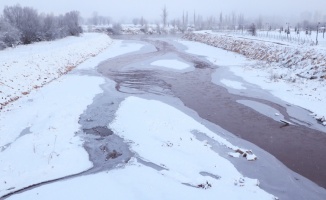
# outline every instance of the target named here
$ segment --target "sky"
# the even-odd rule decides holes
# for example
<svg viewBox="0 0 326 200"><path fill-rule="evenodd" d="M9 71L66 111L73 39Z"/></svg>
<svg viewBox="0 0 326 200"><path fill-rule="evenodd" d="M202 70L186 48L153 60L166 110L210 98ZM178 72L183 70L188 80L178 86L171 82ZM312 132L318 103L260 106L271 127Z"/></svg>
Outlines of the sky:
<svg viewBox="0 0 326 200"><path fill-rule="evenodd" d="M78 9L83 17L90 17L95 11L100 15L109 16L116 21L127 22L134 18L139 18L142 16L146 19L154 21L155 20L160 20L160 15L165 4L169 14L168 19L170 20L181 17L183 11L187 11L192 15L194 10L205 17L212 16L218 16L220 12L228 14L233 12L238 14L243 13L246 18L251 17L257 17L258 15L282 18L296 18L305 14L308 17L311 12L313 16L317 11L322 15L326 14L322 8L326 9L326 0L55 0L51 1L43 0L0 0L0 11L7 5L13 5L18 4L35 8L40 12L59 14Z"/></svg>

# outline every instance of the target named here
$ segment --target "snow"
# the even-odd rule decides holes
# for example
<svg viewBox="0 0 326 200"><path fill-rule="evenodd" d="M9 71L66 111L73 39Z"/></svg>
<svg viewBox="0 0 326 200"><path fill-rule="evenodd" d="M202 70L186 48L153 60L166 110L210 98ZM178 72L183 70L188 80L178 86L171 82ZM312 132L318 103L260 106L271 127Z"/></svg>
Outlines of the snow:
<svg viewBox="0 0 326 200"><path fill-rule="evenodd" d="M178 40L177 42L178 42L190 48L186 50L186 52L197 55L201 55L207 57L208 60L213 63L219 66L240 65L247 63L248 63L248 60L243 56L232 52L217 48L208 45L204 45L200 43L196 43L191 41Z"/></svg>
<svg viewBox="0 0 326 200"><path fill-rule="evenodd" d="M96 56L95 59L89 59L84 62L78 66L77 70L87 70L94 69L94 67L108 59L112 58L125 54L134 52L139 50L144 47L144 44L138 43L132 42L134 43L127 43L121 40L113 40L109 47L101 53Z"/></svg>
<svg viewBox="0 0 326 200"><path fill-rule="evenodd" d="M69 37L55 41L36 43L32 45L19 46L15 48L7 49L0 51L0 110L5 105L27 94L34 89L42 86L61 76L86 60L98 54L108 47L113 42L110 38L104 34L94 33L86 33L79 37Z"/></svg>
<svg viewBox="0 0 326 200"><path fill-rule="evenodd" d="M173 107L156 100L148 100L136 97L130 96L121 103L114 121L108 125L112 130L130 144L131 150L135 152L138 157L163 169L159 170L140 164L136 158L132 158L127 165L114 170L87 176L83 176L68 180L42 186L11 197L9 199L97 199L106 199L111 196L117 199L216 199L216 197L223 199L274 199L274 196L260 189L258 180L243 177L229 161L218 154L204 141L197 140L192 131L199 131L213 138L220 143L222 148L229 148L234 146L190 117Z"/></svg>
<svg viewBox="0 0 326 200"><path fill-rule="evenodd" d="M125 200L134 199L142 199L146 200L155 199L159 200L168 199L215 199L218 197L222 199L240 199L244 198L255 199L273 199L271 195L258 191L251 191L246 188L255 188L257 183L258 182L247 182L248 180L244 179L245 183L239 183L243 180L232 180L233 190L229 198L227 189L229 188L223 186L218 189L212 189L218 186L213 184L212 187L207 189L191 187L181 184L177 181L163 175L159 172L136 162L131 162L125 168L108 171L107 173L101 173L90 176L85 176L67 181L59 182L41 187L24 193L13 196L9 199L13 200L18 199L32 200L41 199L46 199L50 200L59 199L81 199L79 200L93 199L104 200L109 198ZM239 184L243 184L246 186L243 186Z"/></svg>
<svg viewBox="0 0 326 200"><path fill-rule="evenodd" d="M235 158L238 158L242 155L240 153L236 152L229 152L229 154L228 155Z"/></svg>
<svg viewBox="0 0 326 200"><path fill-rule="evenodd" d="M80 176L44 185L12 196L8 199L104 199L111 197L118 199L214 199L218 198L225 199L276 199L273 195L266 192L259 187L259 180L245 177L238 171L232 163L214 150L207 141L203 141L196 138L196 133L201 133L214 141L227 151L229 155L249 166L258 159L251 151L234 145L222 137L222 133L213 132L196 120L177 109L160 101L143 99L138 97L130 96L121 103L115 115L116 119L107 126L128 143L135 156L126 165L122 165L116 169L86 176ZM0 113L0 178L0 196L34 184L82 172L93 167L83 146L83 141L75 134L80 130L79 117L97 94L102 93L101 84L106 83L103 77L95 75L94 68L101 62L113 57L139 50L145 46L141 43L125 42L117 40L113 41L99 34L89 34L87 40L74 41L74 46L84 47L90 41L98 41L99 47L101 42L106 41L110 48L100 50L100 54L96 55L92 53L89 59L80 64L69 73L40 88L35 88L19 99L5 106ZM222 54L209 58L224 67L232 68L232 60L241 67L248 61L243 57L211 47ZM23 48L35 49L34 54L30 54L34 63L43 63L43 57L37 55L46 50L42 44L34 44ZM161 60L154 65L182 70L189 64L182 64L176 60ZM236 89L246 89L241 82L224 79L221 83ZM50 60L54 63L61 63L61 54L66 50L54 51ZM23 85L25 78L19 77L14 81L16 85ZM58 46L63 49L63 41L58 41L52 46ZM183 42L189 45L201 46L203 44L188 42ZM17 53L17 57L10 53L13 59L18 60L21 54ZM246 102L247 106L251 106L256 102ZM274 115L278 110L270 110L270 114ZM68 54L74 59L79 55ZM146 165L137 159L150 163ZM270 109L263 105L261 109ZM151 168L150 164L158 166ZM205 51L200 53L205 56ZM31 67L29 72L34 72ZM14 78L9 74L9 78ZM66 39L70 41L75 39Z"/></svg>
<svg viewBox="0 0 326 200"><path fill-rule="evenodd" d="M284 120L284 116L278 113L280 112L274 108L262 103L254 101L248 100L237 100L237 102L251 108L260 113L275 120L276 121Z"/></svg>
<svg viewBox="0 0 326 200"><path fill-rule="evenodd" d="M221 82L221 83L228 87L230 87L234 89L243 90L247 89L245 88L247 87L244 87L242 83L237 81L230 80L224 79L223 79L219 81Z"/></svg>
<svg viewBox="0 0 326 200"><path fill-rule="evenodd" d="M241 30L235 31L212 31L210 30L196 31L196 33L206 34L219 35L224 35L230 37L243 38L253 40L266 42L271 43L275 43L285 45L289 45L294 46L292 45L303 46L313 46L316 48L325 49L326 45L326 38L322 36L324 34L320 33L319 32L318 43L317 47L315 44L316 42L316 31L312 31L312 35L306 35L304 31L302 31L298 34L294 32L294 29L291 30L289 35L287 37L287 35L284 31L281 33L277 30L268 31L264 30L257 30L257 34L256 36L252 36L249 32L246 31L242 32Z"/></svg>
<svg viewBox="0 0 326 200"><path fill-rule="evenodd" d="M263 191L254 184L257 180L246 178L242 176L230 162L213 151L205 141L199 141L193 136L192 132L198 132L203 133L210 137L226 148L234 149L235 151L240 148L234 146L223 138L212 132L204 126L185 114L173 107L159 101L142 99L137 97L127 97L121 104L116 114L116 118L109 126L115 133L130 143L131 149L140 157L146 161L152 163L167 169L159 171L163 176L181 184L187 184L195 187L208 181L212 186L213 193L219 193L223 197L230 199L236 199L240 194L244 198L272 199L272 196ZM234 180L238 180L242 178L245 179L246 183L238 195L233 192L239 188L234 186ZM219 180L200 175L200 172L206 172L221 177ZM254 159L254 154L248 160ZM128 126L124 125L128 122Z"/></svg>
<svg viewBox="0 0 326 200"><path fill-rule="evenodd" d="M0 155L1 168L0 173L1 180L0 185L0 197L8 192L9 187L15 190L28 186L32 184L54 179L68 175L78 173L92 167L92 163L88 159L88 155L82 146L82 142L79 137L75 137L75 132L79 131L79 115L83 113L84 108L92 102L94 95L101 92L99 85L103 83L103 78L72 76L74 75L61 78L57 81L19 100L14 106L10 106L11 111L0 115L0 127L1 131L0 140L0 145L2 148ZM20 136L21 132L26 128L30 129L27 134Z"/></svg>
<svg viewBox="0 0 326 200"><path fill-rule="evenodd" d="M183 62L181 62L177 60L158 60L156 61L151 63L151 65L153 65L166 68L177 70L184 70L190 68L191 66Z"/></svg>
<svg viewBox="0 0 326 200"><path fill-rule="evenodd" d="M266 71L262 69L253 69L234 67L229 68L235 75L240 76L246 81L260 86L262 89L270 91L273 95L285 101L298 106L305 108L318 115L322 116L326 116L326 109L321 109L325 107L326 97L326 86L319 85L318 83L306 81L299 83L290 83L282 80L274 81L269 79L270 74Z"/></svg>
<svg viewBox="0 0 326 200"><path fill-rule="evenodd" d="M90 103L91 104L95 95L102 92L100 85L104 83L104 78L95 76L86 76L78 72L87 69L93 69L101 62L106 59L141 49L143 45L136 43L127 43L117 40L112 43L110 47L95 57L91 56L89 59L78 66L70 73L63 76L41 88L35 89L28 94L9 104L0 113L0 128L1 132L0 137L0 175L1 179L0 184L0 196L1 196L28 186L42 182L59 178L84 171L92 167L92 163L89 161L88 154L82 146L84 142L74 134L80 130L79 117ZM60 56L62 52L56 51L53 55L52 61L60 63ZM33 44L24 48L36 49L40 47L40 52L45 45ZM83 41L73 41L75 47L80 46L89 42ZM42 62L42 58L38 56L34 61L36 64ZM17 79L16 82L20 84L24 83L25 79ZM99 40L103 40L102 35L96 34ZM56 45L60 46L63 41L56 41ZM95 36L88 38L91 42L95 40ZM32 58L36 55L30 54Z"/></svg>
<svg viewBox="0 0 326 200"><path fill-rule="evenodd" d="M197 42L181 41L181 43L187 47L187 52L192 53L197 53L204 56L209 60L219 66L225 67L237 76L242 78L245 82L254 84L267 91L279 98L285 101L309 110L321 118L326 115L326 109L324 109L326 100L326 81L322 78L316 79L302 78L300 74L313 74L318 77L322 77L325 72L324 67L320 66L325 62L326 49L312 47L293 45L289 44L285 46L272 43L266 43L266 41L256 41L246 38L242 38L230 35L224 36L219 33L214 33L205 31L205 34L202 33L197 36L189 35L190 39L213 45L223 46L223 48L230 49L245 54L252 59L257 60L250 60L239 54ZM275 59L274 54L281 58L283 56L286 61L275 62L256 62L260 59ZM291 62L291 67L283 67L285 62ZM294 60L299 61L299 64L293 64ZM215 36L219 37L216 40ZM318 59L318 62L313 61ZM263 49L258 51L257 49ZM293 52L294 56L291 56Z"/></svg>

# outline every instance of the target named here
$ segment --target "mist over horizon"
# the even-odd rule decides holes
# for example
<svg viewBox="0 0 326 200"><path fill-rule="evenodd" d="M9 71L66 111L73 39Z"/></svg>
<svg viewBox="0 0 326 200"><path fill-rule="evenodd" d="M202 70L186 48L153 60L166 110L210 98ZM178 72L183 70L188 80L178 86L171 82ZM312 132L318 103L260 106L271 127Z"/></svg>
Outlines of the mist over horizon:
<svg viewBox="0 0 326 200"><path fill-rule="evenodd" d="M168 21L181 18L183 13L187 13L191 23L194 13L204 19L212 17L218 19L221 13L226 17L243 15L246 21L254 23L259 18L265 22L281 24L290 23L297 23L304 20L311 22L326 22L326 13L321 8L326 8L326 1L322 0L312 0L308 2L300 2L293 0L284 1L278 0L268 0L264 1L254 0L249 0L245 2L237 0L231 0L226 2L221 0L200 0L190 1L182 0L178 1L168 0L155 0L148 2L145 0L134 1L128 0L123 0L118 2L101 0L85 1L80 2L76 0L66 1L60 0L53 2L47 2L39 0L31 0L27 2L22 0L2 0L0 3L0 11L6 6L10 6L19 4L22 6L32 7L38 10L39 13L46 13L61 14L73 10L78 10L83 18L89 18L96 14L101 16L110 17L111 21L122 23L131 23L133 19L142 17L152 23L156 23L161 20L161 12L163 7L166 6L168 13Z"/></svg>

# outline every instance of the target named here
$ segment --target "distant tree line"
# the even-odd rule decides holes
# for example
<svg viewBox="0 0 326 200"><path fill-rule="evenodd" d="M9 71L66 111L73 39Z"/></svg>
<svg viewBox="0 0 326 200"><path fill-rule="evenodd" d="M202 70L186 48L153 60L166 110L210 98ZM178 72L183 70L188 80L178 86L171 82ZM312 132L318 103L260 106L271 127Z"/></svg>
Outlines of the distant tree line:
<svg viewBox="0 0 326 200"><path fill-rule="evenodd" d="M29 7L21 7L19 4L14 6L8 6L4 8L2 15L0 13L0 50L7 47L11 47L15 46L19 44L29 44L34 42L43 41L49 41L69 36L78 36L82 33L82 29L79 24L79 20L80 16L78 11L72 11L67 13L63 15L56 16L52 14L38 14L37 10Z"/></svg>
<svg viewBox="0 0 326 200"><path fill-rule="evenodd" d="M102 25L109 25L111 22L111 18L109 17L104 16L100 15L96 12L93 12L93 13L92 17L87 19L88 20L84 20L84 24L85 23L89 25L101 26Z"/></svg>

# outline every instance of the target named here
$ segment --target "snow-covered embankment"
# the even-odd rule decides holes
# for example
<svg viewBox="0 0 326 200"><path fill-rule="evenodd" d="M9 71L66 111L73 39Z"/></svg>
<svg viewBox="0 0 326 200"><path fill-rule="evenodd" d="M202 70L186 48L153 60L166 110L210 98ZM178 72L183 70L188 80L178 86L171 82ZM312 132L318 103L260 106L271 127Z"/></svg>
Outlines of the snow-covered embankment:
<svg viewBox="0 0 326 200"><path fill-rule="evenodd" d="M19 46L15 48L0 51L0 109L2 109L9 103L16 100L22 96L27 94L33 89L41 87L71 70L84 61L98 54L108 47L113 42L106 34L92 33L86 33L79 37L68 37L60 40L48 42L42 42L30 45L23 46Z"/></svg>
<svg viewBox="0 0 326 200"><path fill-rule="evenodd" d="M253 62L249 65L244 65L245 69L231 69L234 73L243 77L246 81L254 83L270 91L275 95L284 100L312 111L315 118L326 126L326 110L321 110L323 104L326 100L326 49L315 47L317 46L304 46L278 43L274 41L262 40L255 40L251 38L246 38L207 31L186 34L183 38L188 40L201 42L209 45L240 54L248 58L259 62Z"/></svg>

